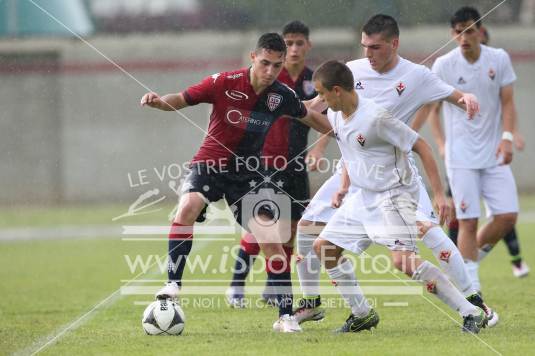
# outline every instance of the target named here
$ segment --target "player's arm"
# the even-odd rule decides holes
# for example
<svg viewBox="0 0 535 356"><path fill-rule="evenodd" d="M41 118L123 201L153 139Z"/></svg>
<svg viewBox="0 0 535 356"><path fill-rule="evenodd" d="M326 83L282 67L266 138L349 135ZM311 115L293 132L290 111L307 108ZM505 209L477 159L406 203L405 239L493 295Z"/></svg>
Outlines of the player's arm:
<svg viewBox="0 0 535 356"><path fill-rule="evenodd" d="M179 110L183 108L189 106L184 97L182 93L174 94L168 94L161 97L156 93L152 92L148 92L142 97L140 102L141 106L147 106L161 110L166 111L172 111Z"/></svg>
<svg viewBox="0 0 535 356"><path fill-rule="evenodd" d="M343 165L342 163L341 182L340 187L339 187L337 192L335 192L332 198L331 202L331 206L334 208L339 208L341 205L345 196L348 193L350 184L350 179L345 163L345 161Z"/></svg>
<svg viewBox="0 0 535 356"><path fill-rule="evenodd" d="M322 112L326 111L328 107L326 102L317 95L312 99L304 101L302 101L305 106L308 110L313 110L318 112Z"/></svg>
<svg viewBox="0 0 535 356"><path fill-rule="evenodd" d="M427 119L429 111L429 106L425 105L418 109L418 110L415 115L410 127L415 131L418 132L422 127Z"/></svg>
<svg viewBox="0 0 535 356"><path fill-rule="evenodd" d="M438 168L432 152L431 146L424 139L419 137L411 149L419 155L424 169L428 178L433 194L435 206L436 210L439 212L440 224L441 226L448 218L449 212Z"/></svg>
<svg viewBox="0 0 535 356"><path fill-rule="evenodd" d="M511 164L513 157L513 148L512 150L513 132L515 131L516 111L513 96L513 85L509 84L500 88L500 99L502 108L503 134L497 150L496 155L502 157L502 164Z"/></svg>
<svg viewBox="0 0 535 356"><path fill-rule="evenodd" d="M298 119L304 124L314 129L319 132L330 136L334 136L333 130L331 125L326 116L318 112L309 109L304 117Z"/></svg>
<svg viewBox="0 0 535 356"><path fill-rule="evenodd" d="M428 107L428 116L427 120L429 121L431 132L437 145L440 155L443 159L445 155L445 136L444 134L440 116L440 111L442 106L442 102L436 102L434 103L426 104L426 107Z"/></svg>
<svg viewBox="0 0 535 356"><path fill-rule="evenodd" d="M321 160L324 156L325 151L330 141L330 135L318 133L318 138L313 144L314 146L309 150L307 154L306 159L307 164L310 171L314 171L320 168L319 166L321 162Z"/></svg>
<svg viewBox="0 0 535 356"><path fill-rule="evenodd" d="M463 110L467 112L469 119L472 119L479 111L479 103L476 96L472 94L462 92L458 90L454 90L452 94L444 99L445 100L457 106Z"/></svg>

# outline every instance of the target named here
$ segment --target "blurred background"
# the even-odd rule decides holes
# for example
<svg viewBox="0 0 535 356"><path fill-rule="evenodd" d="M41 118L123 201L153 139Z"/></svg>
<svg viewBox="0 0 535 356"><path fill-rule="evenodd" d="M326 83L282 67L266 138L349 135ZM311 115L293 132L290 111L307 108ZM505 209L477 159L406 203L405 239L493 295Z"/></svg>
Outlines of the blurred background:
<svg viewBox="0 0 535 356"><path fill-rule="evenodd" d="M129 205L149 189L158 189L158 193L176 200L174 180L180 176L178 167L189 160L198 148L205 133L179 115L139 108L139 98L150 89L161 94L179 91L213 73L248 66L248 54L261 32L280 29L285 23L298 18L310 26L313 46L308 63L312 67L327 59L348 60L359 56L360 27L369 16L379 12L396 16L401 26L401 56L430 66L435 57L453 49L453 43L435 52L450 40L449 19L452 13L468 2L455 0L440 2L421 0L367 2L347 0L275 0L271 1L217 0L2 0L0 4L0 182L0 206L85 204L89 203ZM535 0L508 0L497 7L483 21L490 33L490 45L506 49L511 56L518 78L514 89L521 130L526 140L525 152L516 152L513 167L520 193L535 192L535 181L531 155L535 152L534 90L535 84ZM210 109L208 104L182 110L185 115L202 128L206 127ZM470 1L483 14L497 6L499 1ZM312 173L313 187L317 187L330 173ZM336 145L330 143L328 157L338 157ZM430 138L426 127L423 134Z"/></svg>

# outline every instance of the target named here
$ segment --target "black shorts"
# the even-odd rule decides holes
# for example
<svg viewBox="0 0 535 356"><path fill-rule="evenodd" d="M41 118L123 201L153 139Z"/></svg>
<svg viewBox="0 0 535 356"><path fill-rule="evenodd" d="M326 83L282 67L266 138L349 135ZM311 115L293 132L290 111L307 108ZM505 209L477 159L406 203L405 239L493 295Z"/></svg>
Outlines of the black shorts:
<svg viewBox="0 0 535 356"><path fill-rule="evenodd" d="M236 172L231 169L221 169L216 172L213 168L209 169L202 162L191 165L191 171L186 177L182 187L182 194L192 192L199 192L207 199L207 203L214 202L224 198L231 209L237 222L248 231L248 227L243 225L243 219L257 212L258 203L267 202L268 211L260 207L260 211L280 217L287 217L293 220L299 220L305 208L309 198L309 186L308 177L302 174L298 175L289 173L285 171L263 171L259 172L243 171ZM196 220L201 223L205 218L206 212L205 209ZM270 207L277 211L269 211Z"/></svg>

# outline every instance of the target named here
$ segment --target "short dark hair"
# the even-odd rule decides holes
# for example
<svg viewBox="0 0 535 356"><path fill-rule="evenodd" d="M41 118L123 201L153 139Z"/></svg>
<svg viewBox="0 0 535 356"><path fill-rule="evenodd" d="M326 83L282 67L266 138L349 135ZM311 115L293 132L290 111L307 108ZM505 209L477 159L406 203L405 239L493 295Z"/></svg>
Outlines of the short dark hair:
<svg viewBox="0 0 535 356"><path fill-rule="evenodd" d="M277 33L266 33L262 35L259 38L256 46L255 51L258 52L262 49L274 51L281 52L285 54L287 50L285 42L281 35Z"/></svg>
<svg viewBox="0 0 535 356"><path fill-rule="evenodd" d="M378 14L371 17L365 24L362 29L362 32L369 36L374 34L381 33L386 39L390 39L399 37L399 28L396 20L392 17L388 15L382 14Z"/></svg>
<svg viewBox="0 0 535 356"><path fill-rule="evenodd" d="M482 21L480 21L480 15L477 9L469 6L465 6L456 11L450 20L451 28L454 28L456 24L466 22L472 20L476 23L476 27L478 28L482 25Z"/></svg>
<svg viewBox="0 0 535 356"><path fill-rule="evenodd" d="M489 32L487 28L483 26L480 27L482 28L480 28L482 32L483 37L481 41L482 44L487 45L490 41L490 36Z"/></svg>
<svg viewBox="0 0 535 356"><path fill-rule="evenodd" d="M307 40L309 39L309 35L310 31L308 27L302 22L298 20L296 20L288 23L283 27L282 34L284 36L291 33L292 34L300 34L304 35Z"/></svg>
<svg viewBox="0 0 535 356"><path fill-rule="evenodd" d="M338 86L342 88L347 91L352 91L354 87L354 80L353 75L351 71L345 64L335 60L330 60L321 64L315 71L312 76L313 81L319 81L323 87L330 91L331 91L334 86Z"/></svg>

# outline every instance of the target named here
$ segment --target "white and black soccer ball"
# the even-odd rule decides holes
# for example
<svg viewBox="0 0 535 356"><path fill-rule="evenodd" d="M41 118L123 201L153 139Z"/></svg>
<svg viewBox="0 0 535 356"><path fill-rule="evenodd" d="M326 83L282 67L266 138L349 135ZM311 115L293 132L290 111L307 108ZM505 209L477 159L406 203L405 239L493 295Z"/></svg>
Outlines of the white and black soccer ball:
<svg viewBox="0 0 535 356"><path fill-rule="evenodd" d="M181 307L176 302L166 299L168 300L157 300L148 305L143 314L142 323L143 328L148 335L180 335L183 331L185 324L185 316Z"/></svg>

